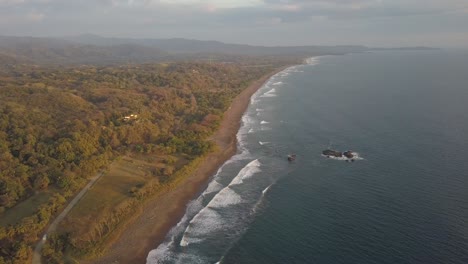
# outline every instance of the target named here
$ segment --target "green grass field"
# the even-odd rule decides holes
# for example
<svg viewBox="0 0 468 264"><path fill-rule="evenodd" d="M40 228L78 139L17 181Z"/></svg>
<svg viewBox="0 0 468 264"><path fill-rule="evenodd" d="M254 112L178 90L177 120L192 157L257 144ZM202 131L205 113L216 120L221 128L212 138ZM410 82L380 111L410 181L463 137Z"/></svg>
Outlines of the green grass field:
<svg viewBox="0 0 468 264"><path fill-rule="evenodd" d="M46 203L51 196L53 192L41 192L36 194L20 203L14 207L9 209L1 214L0 215L0 226L5 227L9 225L13 225L21 221L23 218L28 217L33 215L40 205Z"/></svg>
<svg viewBox="0 0 468 264"><path fill-rule="evenodd" d="M107 172L103 175L77 204L68 215L61 223L58 228L58 232L86 233L96 219L107 214L127 199L132 197L131 189L142 185L149 180L162 177L156 172L167 167L167 160L172 160L176 169L187 163L186 159L169 156L144 155L138 156L135 155L131 157L125 156L111 164Z"/></svg>

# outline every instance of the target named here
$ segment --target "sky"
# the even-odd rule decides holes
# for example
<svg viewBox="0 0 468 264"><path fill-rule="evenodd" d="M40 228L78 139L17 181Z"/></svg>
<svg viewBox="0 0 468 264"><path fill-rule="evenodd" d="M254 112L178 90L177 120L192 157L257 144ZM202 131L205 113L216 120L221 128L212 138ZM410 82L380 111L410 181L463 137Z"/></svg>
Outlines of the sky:
<svg viewBox="0 0 468 264"><path fill-rule="evenodd" d="M468 47L468 0L0 0L0 35L49 37L70 36L82 34L95 34L108 37L154 38L184 38L206 40L215 40L232 43L273 46L283 45L336 45L351 44L384 47L407 46L458 47L464 48Z"/></svg>

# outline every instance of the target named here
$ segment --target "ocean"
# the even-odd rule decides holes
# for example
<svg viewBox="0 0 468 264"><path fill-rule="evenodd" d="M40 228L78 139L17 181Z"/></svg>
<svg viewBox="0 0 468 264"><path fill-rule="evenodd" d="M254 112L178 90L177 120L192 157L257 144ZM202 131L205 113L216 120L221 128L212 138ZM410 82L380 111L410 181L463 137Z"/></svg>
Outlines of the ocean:
<svg viewBox="0 0 468 264"><path fill-rule="evenodd" d="M307 60L307 64L291 67L275 75L252 97L250 106L244 115L238 135L239 147L238 153L218 170L205 191L188 205L184 218L168 234L164 243L149 253L147 264L166 263L319 263L376 263L380 264L391 263L468 263L468 53L442 51L393 51L318 57ZM342 151L351 150L360 155L354 162L326 158L320 154L326 148ZM288 162L287 154L297 153L296 161Z"/></svg>

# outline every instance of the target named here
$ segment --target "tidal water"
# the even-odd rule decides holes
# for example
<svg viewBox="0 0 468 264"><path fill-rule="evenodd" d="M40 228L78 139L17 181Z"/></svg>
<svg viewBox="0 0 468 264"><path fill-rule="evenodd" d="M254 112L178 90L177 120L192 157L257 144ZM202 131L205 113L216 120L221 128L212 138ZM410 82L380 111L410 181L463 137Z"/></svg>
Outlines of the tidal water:
<svg viewBox="0 0 468 264"><path fill-rule="evenodd" d="M149 253L147 263L279 263L361 263L414 263L468 263L468 53L444 51L382 52L320 57L308 60L308 64L292 67L272 77L252 98L250 107L243 117L242 126L238 134L239 146L238 154L220 168L204 192L187 206L186 214L179 224L167 235L165 242ZM360 159L354 163L324 158L320 152L329 147L340 151L351 150L359 153ZM289 153L297 154L296 161L288 162L286 158Z"/></svg>

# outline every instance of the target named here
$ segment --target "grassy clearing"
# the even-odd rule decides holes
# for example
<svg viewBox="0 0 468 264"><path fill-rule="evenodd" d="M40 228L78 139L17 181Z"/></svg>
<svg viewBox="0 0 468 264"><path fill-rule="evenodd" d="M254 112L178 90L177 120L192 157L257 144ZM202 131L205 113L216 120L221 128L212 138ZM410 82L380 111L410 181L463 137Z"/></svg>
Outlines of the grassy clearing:
<svg viewBox="0 0 468 264"><path fill-rule="evenodd" d="M14 207L9 209L5 212L0 215L0 226L5 227L9 225L14 225L20 222L22 219L33 215L36 211L39 206L46 203L51 196L53 192L40 192L20 203Z"/></svg>
<svg viewBox="0 0 468 264"><path fill-rule="evenodd" d="M155 178L162 179L161 171L171 166L176 170L188 162L180 157L150 155L132 156L125 156L118 160L112 163L107 172L103 176L87 193L77 204L64 220L61 223L58 228L58 232L86 233L90 227L92 227L95 220L110 213L115 208L120 204L132 196L132 189L139 188L147 181Z"/></svg>

